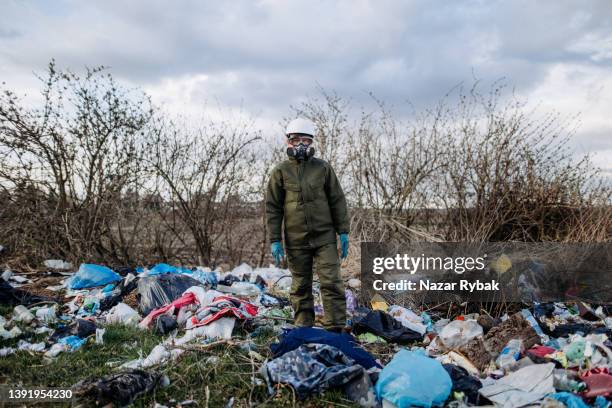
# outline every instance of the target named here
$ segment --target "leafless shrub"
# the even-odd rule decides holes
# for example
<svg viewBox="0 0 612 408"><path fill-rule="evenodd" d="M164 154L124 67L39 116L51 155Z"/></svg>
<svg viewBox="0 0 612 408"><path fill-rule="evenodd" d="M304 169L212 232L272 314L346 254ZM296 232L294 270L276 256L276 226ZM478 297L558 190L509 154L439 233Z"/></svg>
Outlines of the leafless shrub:
<svg viewBox="0 0 612 408"><path fill-rule="evenodd" d="M145 160L156 178L156 185L165 203L160 221L164 223L169 233L173 234L184 248L195 249L197 263L207 265L218 259L220 253L239 255L244 236L235 232L241 220L253 218L254 213L248 200L249 195L253 194L249 187L256 177L253 166L257 157L254 147L256 141L260 140L259 133L251 131L251 123L209 122L191 131L185 126L180 127L172 122L160 123L146 144Z"/></svg>
<svg viewBox="0 0 612 408"><path fill-rule="evenodd" d="M26 107L12 90L4 90L0 96L0 148L5 162L0 175L0 182L14 205L14 214L7 214L2 227L10 232L16 228L21 232L15 235L7 235L10 246L17 249L26 245L48 249L47 256L73 257L99 259L116 257L106 240L111 234L111 222L116 219L117 203L125 189L138 178L139 138L150 120L152 112L148 98L144 94L123 89L102 68L88 69L83 77L71 72L58 70L53 60L49 65L42 93L41 107ZM37 192L27 199L26 191ZM31 238L29 244L25 244L23 236Z"/></svg>

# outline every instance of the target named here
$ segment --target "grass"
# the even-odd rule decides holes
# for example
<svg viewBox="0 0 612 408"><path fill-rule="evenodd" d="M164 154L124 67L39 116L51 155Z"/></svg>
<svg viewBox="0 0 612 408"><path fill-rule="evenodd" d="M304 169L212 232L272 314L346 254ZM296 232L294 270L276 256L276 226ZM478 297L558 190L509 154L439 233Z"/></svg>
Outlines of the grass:
<svg viewBox="0 0 612 408"><path fill-rule="evenodd" d="M221 344L204 350L187 351L177 359L156 368L170 378L170 386L163 388L158 387L153 393L139 397L133 404L138 407L151 407L156 402L169 406L174 406L182 401L195 400L199 407L225 407L233 397L233 407L246 407L250 406L273 407L304 406L311 407L354 406L340 391L332 390L304 401L296 400L291 387L280 386L275 396L269 396L265 382L258 374L261 362L250 356L248 350L240 345ZM164 338L150 331L142 331L136 328L119 325L107 325L103 345L95 345L92 339L80 349L71 353L62 353L51 361L44 359L41 354L20 351L0 359L0 383L25 386L68 387L83 379L100 377L119 371L106 363L113 362L120 363L147 355ZM248 339L248 333L239 330L235 339L250 344L250 348L265 358L270 357L269 344L274 341L273 331L264 331L258 338ZM18 340L0 340L0 347L14 346ZM24 336L28 341L42 341L47 335Z"/></svg>

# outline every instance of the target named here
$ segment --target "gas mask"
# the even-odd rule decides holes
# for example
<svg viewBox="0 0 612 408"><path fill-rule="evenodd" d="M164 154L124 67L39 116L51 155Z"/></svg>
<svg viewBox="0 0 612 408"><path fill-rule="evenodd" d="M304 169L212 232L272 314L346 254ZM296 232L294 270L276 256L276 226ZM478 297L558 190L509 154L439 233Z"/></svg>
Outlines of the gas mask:
<svg viewBox="0 0 612 408"><path fill-rule="evenodd" d="M310 136L305 136L293 135L289 139L289 145L287 148L287 156L295 158L298 160L306 160L314 155L314 149L312 146L313 138Z"/></svg>
<svg viewBox="0 0 612 408"><path fill-rule="evenodd" d="M289 157L293 157L299 160L304 160L309 158L313 156L315 151L314 147L305 144L301 142L296 146L289 146L287 149L287 154Z"/></svg>

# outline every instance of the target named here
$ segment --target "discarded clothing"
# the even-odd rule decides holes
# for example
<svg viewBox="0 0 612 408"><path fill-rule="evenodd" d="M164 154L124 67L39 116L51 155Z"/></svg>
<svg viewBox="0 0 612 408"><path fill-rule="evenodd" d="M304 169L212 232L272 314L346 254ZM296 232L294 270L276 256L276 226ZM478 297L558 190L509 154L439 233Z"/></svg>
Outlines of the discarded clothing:
<svg viewBox="0 0 612 408"><path fill-rule="evenodd" d="M73 392L76 399L81 402L95 402L96 406L100 406L113 403L119 406L124 406L132 404L135 399L142 394L153 391L161 381L163 377L158 373L139 370L130 370L122 373L109 375L97 380L84 380L79 382L72 387Z"/></svg>
<svg viewBox="0 0 612 408"><path fill-rule="evenodd" d="M0 279L0 304L12 306L19 305L23 305L28 306L34 303L53 301L57 300L55 299L31 294L25 290L15 288L9 283L3 279Z"/></svg>
<svg viewBox="0 0 612 408"><path fill-rule="evenodd" d="M397 320L385 312L378 310L371 311L364 317L354 320L353 331L356 335L369 332L379 336L389 342L404 344L422 340L423 336L417 332L405 327Z"/></svg>
<svg viewBox="0 0 612 408"><path fill-rule="evenodd" d="M376 393L379 399L384 399L392 403L399 408L414 406L423 407L440 406L447 400L452 388L452 379L440 363L434 359L427 357L422 349L411 351L402 348L383 369L375 386Z"/></svg>
<svg viewBox="0 0 612 408"><path fill-rule="evenodd" d="M275 358L281 356L288 352L296 349L302 345L308 343L325 344L337 348L366 369L376 366L381 367L370 354L359 346L354 337L347 333L335 333L323 329L304 327L285 331L280 337L280 343L270 344L270 348Z"/></svg>
<svg viewBox="0 0 612 408"><path fill-rule="evenodd" d="M152 311L170 303L181 296L185 291L191 287L200 285L199 281L196 280L187 275L181 274L160 274L141 278L138 283L137 296L140 311L143 315L147 315Z"/></svg>
<svg viewBox="0 0 612 408"><path fill-rule="evenodd" d="M547 394L555 392L553 385L553 371L555 366L552 362L545 364L537 364L524 367L498 380L492 385L486 386L480 389L479 393L498 405L509 408L520 407L532 404L544 398Z"/></svg>
<svg viewBox="0 0 612 408"><path fill-rule="evenodd" d="M304 399L310 395L323 392L328 389L342 387L366 375L364 368L348 357L337 348L321 344L305 344L294 350L290 351L275 359L270 361L263 365L261 371L268 385L269 392L273 395L273 385L280 383L292 385L299 399Z"/></svg>
<svg viewBox="0 0 612 408"><path fill-rule="evenodd" d="M93 264L81 264L78 271L68 280L68 287L71 289L82 289L105 285L110 283L120 281L122 277L116 273L111 269L105 266Z"/></svg>
<svg viewBox="0 0 612 408"><path fill-rule="evenodd" d="M213 302L199 309L194 317L192 317L192 327L194 327L208 324L223 317L234 317L242 320L251 318L257 315L258 307L241 299L229 296L219 296L214 298Z"/></svg>
<svg viewBox="0 0 612 408"><path fill-rule="evenodd" d="M587 391L585 391L583 395L588 398L599 396L608 397L612 396L612 377L606 368L595 368L585 373L581 377L582 381L587 384Z"/></svg>
<svg viewBox="0 0 612 408"><path fill-rule="evenodd" d="M452 392L461 392L465 394L469 403L477 405L479 404L480 397L479 390L482 386L480 380L468 373L466 369L453 364L444 364L443 366L449 375L452 381Z"/></svg>
<svg viewBox="0 0 612 408"><path fill-rule="evenodd" d="M593 331L593 327L589 324L583 323L570 323L566 324L558 325L553 330L548 332L549 335L556 338L563 337L567 337L571 334L582 333L583 335L587 335Z"/></svg>

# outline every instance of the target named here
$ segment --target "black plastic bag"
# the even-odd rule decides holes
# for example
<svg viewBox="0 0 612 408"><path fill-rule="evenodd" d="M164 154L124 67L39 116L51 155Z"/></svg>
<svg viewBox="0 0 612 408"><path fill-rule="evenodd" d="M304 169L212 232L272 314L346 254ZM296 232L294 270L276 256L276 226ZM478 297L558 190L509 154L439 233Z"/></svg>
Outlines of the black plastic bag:
<svg viewBox="0 0 612 408"><path fill-rule="evenodd" d="M482 383L478 379L471 375L462 367L451 364L443 364L444 369L447 371L452 381L452 392L462 392L466 395L468 402L475 405L479 404L481 397L478 391L482 387Z"/></svg>
<svg viewBox="0 0 612 408"><path fill-rule="evenodd" d="M100 406L113 403L119 406L126 406L131 404L139 395L150 392L155 389L162 379L162 375L158 373L141 370L130 370L120 373L106 376L100 379L86 380L80 381L72 387L74 397L80 402L84 403L87 402L87 406L92 406L90 402L95 402L95 406Z"/></svg>
<svg viewBox="0 0 612 408"><path fill-rule="evenodd" d="M110 309L115 306L123 300L123 298L136 289L139 278L135 277L128 282L126 278L121 281L113 291L113 294L104 298L100 302L100 310L104 311Z"/></svg>
<svg viewBox="0 0 612 408"><path fill-rule="evenodd" d="M177 323L176 319L170 316L163 314L157 318L155 326L155 330L160 334L164 335L172 331L177 328Z"/></svg>
<svg viewBox="0 0 612 408"><path fill-rule="evenodd" d="M54 301L59 303L59 300L47 297L35 295L21 289L15 288L2 278L0 278L0 304L12 306L21 305L27 306L34 303Z"/></svg>
<svg viewBox="0 0 612 408"><path fill-rule="evenodd" d="M91 335L95 334L97 326L94 322L88 320L82 319L78 319L69 325L58 327L49 338L49 342L53 343L57 342L61 338L73 335L77 336L81 338L85 338Z"/></svg>
<svg viewBox="0 0 612 408"><path fill-rule="evenodd" d="M353 326L353 333L358 335L364 333L372 333L384 339L389 342L404 344L422 340L423 336L417 332L405 327L397 320L390 315L382 311L376 310L370 312L365 316L354 321Z"/></svg>
<svg viewBox="0 0 612 408"><path fill-rule="evenodd" d="M141 278L138 283L137 296L139 304L139 309L142 314L146 316L153 310L165 305L180 297L184 291L193 286L201 286L200 282L188 276L181 274L162 274Z"/></svg>

